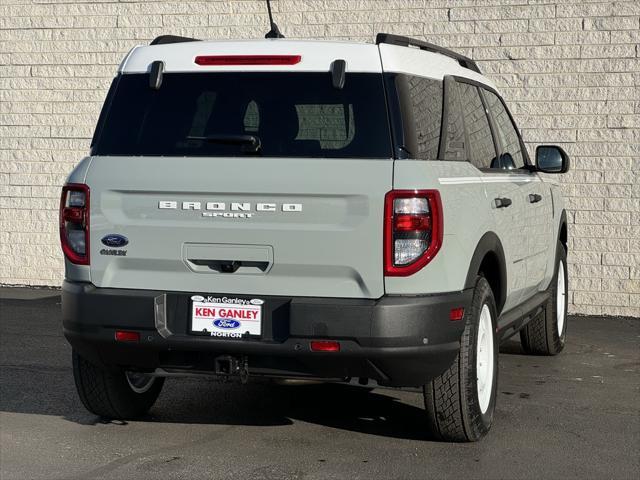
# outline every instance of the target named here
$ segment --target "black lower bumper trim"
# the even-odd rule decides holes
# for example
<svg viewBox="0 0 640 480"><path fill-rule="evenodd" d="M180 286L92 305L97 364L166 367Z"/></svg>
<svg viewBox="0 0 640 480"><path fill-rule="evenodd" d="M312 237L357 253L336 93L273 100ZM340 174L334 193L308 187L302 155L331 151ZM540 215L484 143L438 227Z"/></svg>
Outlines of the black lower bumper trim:
<svg viewBox="0 0 640 480"><path fill-rule="evenodd" d="M190 293L98 288L90 284L66 281L63 286L62 300L64 334L74 348L87 359L107 367L114 366L146 370L169 368L188 370L213 370L215 358L221 355L245 356L248 360L250 373L264 371L279 372L284 376L330 378L366 377L385 385L404 386L422 385L445 370L457 356L464 321L449 321L450 309L460 307L469 308L472 290L444 294L421 296L384 296L377 300L361 299L282 297L259 296L265 301L263 308L263 336L259 339L223 339L189 335ZM312 352L309 346L310 339L328 339L340 341L340 352ZM116 329L140 332L140 342L128 343L115 341ZM166 331L158 332L156 307L159 297L164 302Z"/></svg>

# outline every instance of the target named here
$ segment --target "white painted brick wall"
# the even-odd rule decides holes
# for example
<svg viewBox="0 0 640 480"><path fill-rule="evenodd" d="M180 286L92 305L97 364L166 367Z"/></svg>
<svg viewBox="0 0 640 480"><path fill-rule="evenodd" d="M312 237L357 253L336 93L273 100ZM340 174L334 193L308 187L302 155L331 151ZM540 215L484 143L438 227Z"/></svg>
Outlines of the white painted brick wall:
<svg viewBox="0 0 640 480"><path fill-rule="evenodd" d="M274 11L281 29L290 37L313 38L336 37L371 41L377 31L410 35L452 48L475 58L504 93L531 149L539 142L560 143L572 157L573 171L562 179L570 210L570 238L571 312L640 316L640 1L462 0L274 0ZM263 36L268 27L263 1L45 0L0 0L0 284L59 285L63 273L57 233L58 190L71 168L86 154L92 130L115 67L130 47L166 33L215 39Z"/></svg>

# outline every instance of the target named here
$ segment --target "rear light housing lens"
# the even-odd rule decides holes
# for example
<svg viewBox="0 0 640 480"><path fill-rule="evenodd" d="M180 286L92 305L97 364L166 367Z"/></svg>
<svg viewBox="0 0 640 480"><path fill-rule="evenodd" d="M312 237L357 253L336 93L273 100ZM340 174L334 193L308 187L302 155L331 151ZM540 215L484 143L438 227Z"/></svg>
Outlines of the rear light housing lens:
<svg viewBox="0 0 640 480"><path fill-rule="evenodd" d="M441 198L438 190L394 190L387 193L385 199L384 246L384 267L386 276L406 276L414 274L430 262L435 256L442 245L443 233L443 219Z"/></svg>
<svg viewBox="0 0 640 480"><path fill-rule="evenodd" d="M462 307L458 307L456 308L452 308L450 311L450 320L453 321L457 321L461 320L464 316L464 308Z"/></svg>
<svg viewBox="0 0 640 480"><path fill-rule="evenodd" d="M228 66L259 65L293 65L298 64L301 60L301 55L205 55L195 57L195 63L202 66Z"/></svg>
<svg viewBox="0 0 640 480"><path fill-rule="evenodd" d="M340 343L336 341L322 340L310 341L310 349L315 352L340 352Z"/></svg>
<svg viewBox="0 0 640 480"><path fill-rule="evenodd" d="M140 332L116 330L115 335L115 340L121 342L139 342L140 338Z"/></svg>
<svg viewBox="0 0 640 480"><path fill-rule="evenodd" d="M63 187L61 196L59 218L60 236L62 249L66 258L72 263L80 265L89 265L89 203L90 197L89 186L82 184L68 184Z"/></svg>

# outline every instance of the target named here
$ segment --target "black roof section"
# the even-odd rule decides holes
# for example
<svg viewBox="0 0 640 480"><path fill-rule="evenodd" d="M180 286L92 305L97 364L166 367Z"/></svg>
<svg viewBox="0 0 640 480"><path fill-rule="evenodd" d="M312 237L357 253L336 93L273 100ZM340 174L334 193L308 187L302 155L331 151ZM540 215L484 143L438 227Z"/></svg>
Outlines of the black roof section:
<svg viewBox="0 0 640 480"><path fill-rule="evenodd" d="M481 72L476 62L468 57L443 47L433 44L408 37L384 33L378 33L376 37L376 44L381 44L381 43L408 47L410 46L417 47L422 50L438 53L452 58L458 61L461 66L481 74Z"/></svg>
<svg viewBox="0 0 640 480"><path fill-rule="evenodd" d="M168 44L199 41L201 40L193 38L171 35L162 35L155 38L149 45L155 45Z"/></svg>

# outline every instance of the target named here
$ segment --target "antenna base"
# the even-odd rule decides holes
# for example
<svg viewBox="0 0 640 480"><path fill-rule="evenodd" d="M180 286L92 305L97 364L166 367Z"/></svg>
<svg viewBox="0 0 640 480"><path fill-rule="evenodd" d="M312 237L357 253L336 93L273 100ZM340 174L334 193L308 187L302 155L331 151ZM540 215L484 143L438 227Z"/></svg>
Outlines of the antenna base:
<svg viewBox="0 0 640 480"><path fill-rule="evenodd" d="M271 23L271 30L265 34L265 38L285 38L283 34L280 31L278 27L275 23Z"/></svg>

